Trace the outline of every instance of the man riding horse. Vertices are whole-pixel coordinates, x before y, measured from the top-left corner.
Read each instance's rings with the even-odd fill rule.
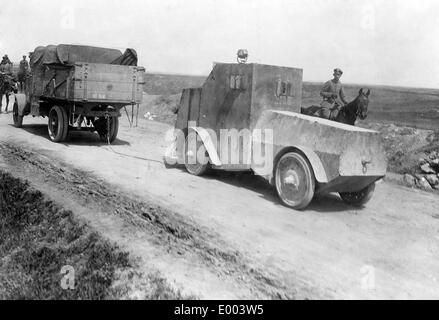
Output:
[[[321,103],[321,117],[332,120],[336,118],[340,108],[348,103],[345,98],[345,96],[342,85],[340,79],[343,73],[341,69],[337,68],[334,71],[333,76],[334,78],[326,82],[320,92],[320,94],[323,98],[323,101]]]
[[[351,125],[354,125],[358,116],[363,121],[367,116],[370,90],[360,89],[357,97],[352,101],[348,103],[345,98],[344,90],[340,81],[340,78],[343,73],[338,67],[334,71],[334,78],[326,82],[320,92],[320,95],[324,98],[320,105],[313,105],[309,107],[301,107],[301,113],[306,115],[323,118]]]

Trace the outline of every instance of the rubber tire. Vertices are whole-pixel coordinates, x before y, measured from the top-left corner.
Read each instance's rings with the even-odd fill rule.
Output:
[[[13,118],[14,126],[18,128],[21,128],[23,123],[23,116],[20,116],[18,113],[18,106],[17,102],[14,102],[13,111]]]
[[[111,131],[110,136],[110,143],[113,143],[115,140],[118,134],[119,126],[119,118],[117,117],[112,117],[112,125],[110,127]]]
[[[111,117],[110,129],[110,135],[109,142],[112,143],[114,142],[118,134],[119,126],[119,118],[117,117]],[[100,132],[98,131],[99,136],[101,141],[106,143],[108,142],[106,130],[107,124],[106,123],[106,119],[103,118],[102,120],[100,119],[98,120],[104,121],[105,125],[105,130]]]
[[[306,208],[310,203],[314,197],[315,189],[315,178],[314,173],[310,164],[307,158],[302,154],[298,152],[292,151],[293,152],[288,152],[283,155],[276,164],[274,177],[275,179],[275,185],[278,196],[282,203],[286,206],[297,210],[301,210]],[[289,199],[282,191],[280,164],[288,158],[295,160],[298,166],[302,168],[305,176],[305,181],[301,181],[301,184],[305,183],[305,191],[304,195],[300,198],[296,200]]]
[[[63,107],[57,106],[53,106],[50,111],[49,113],[48,120],[48,128],[49,138],[54,142],[62,142],[66,140],[69,128],[68,123],[68,117],[67,112]],[[58,118],[58,126],[57,130],[56,135],[53,133],[51,127],[52,127],[51,122],[52,116],[55,112]]]
[[[209,169],[210,167],[209,161],[205,164],[198,164],[200,163],[192,164],[188,164],[187,157],[187,155],[188,151],[187,151],[189,135],[188,135],[186,139],[185,145],[184,156],[185,165],[186,169],[191,175],[200,176],[204,175]],[[198,134],[197,137],[199,138]],[[204,143],[203,146],[204,148]]]
[[[374,182],[363,189],[357,192],[346,192],[344,193],[340,192],[339,194],[343,201],[348,204],[352,205],[356,207],[361,207],[365,205],[371,198],[374,192],[375,188],[375,182]]]

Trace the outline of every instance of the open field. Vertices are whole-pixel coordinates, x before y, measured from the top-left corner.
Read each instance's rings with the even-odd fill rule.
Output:
[[[439,130],[439,89],[428,89],[363,85],[357,85],[345,84],[344,86],[348,100],[354,99],[361,87],[371,89],[368,122],[392,123],[396,125],[409,126],[416,127],[422,129]],[[180,94],[182,89],[201,86],[204,81],[205,77],[199,76],[188,76],[157,74],[147,74],[147,80],[153,81],[145,88],[145,92],[149,95],[160,96],[161,101],[155,104],[156,107],[161,104],[160,108],[155,110],[148,109],[145,104],[143,111],[154,111],[156,115],[168,114],[167,111],[178,103]],[[318,83],[304,82],[303,89],[303,106],[307,106],[320,103],[321,99],[319,93],[322,83]],[[170,115],[166,122],[172,123],[173,119]]]
[[[177,75],[163,74],[159,74],[147,73],[145,76],[145,92],[151,95],[167,95],[180,94],[183,88],[187,88],[198,87],[202,85],[206,77],[206,76]]]
[[[371,91],[368,118],[366,119],[370,122],[392,123],[396,125],[416,127],[422,129],[428,129],[435,130],[439,129],[439,89],[422,89],[384,86],[350,85],[349,84],[344,86],[346,94],[349,101],[355,98],[360,88],[369,88]],[[311,83],[305,83],[303,93],[303,105],[307,106],[315,103],[319,103],[319,92],[321,84]]]

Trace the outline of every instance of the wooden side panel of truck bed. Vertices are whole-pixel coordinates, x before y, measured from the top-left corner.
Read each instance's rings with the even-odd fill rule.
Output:
[[[142,99],[144,80],[144,67],[89,63],[77,63],[73,66],[42,65],[32,71],[32,77],[30,89],[30,94],[37,99],[41,98],[50,99],[65,100],[71,102],[90,103],[109,104],[134,104],[141,103]]]
[[[142,99],[144,79],[144,68],[133,66],[126,66],[105,64],[83,63],[77,63],[72,71],[73,73],[70,96],[70,99],[74,101],[110,103],[141,103]]]

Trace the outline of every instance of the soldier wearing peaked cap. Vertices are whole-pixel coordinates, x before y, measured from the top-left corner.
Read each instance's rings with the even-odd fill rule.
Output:
[[[7,55],[4,55],[0,64],[0,72],[6,73],[11,75],[12,73],[12,63],[9,59]]]
[[[340,78],[344,72],[339,68],[335,68],[333,75],[333,79],[326,82],[320,92],[320,94],[323,98],[321,105],[321,116],[331,120],[335,119],[338,113],[340,107],[346,105],[347,103]]]
[[[6,103],[5,112],[7,113],[8,111],[9,99],[9,94],[13,91],[14,83],[12,68],[12,63],[9,59],[7,55],[4,55],[0,64],[0,114],[1,112],[3,101],[3,94],[5,97]]]
[[[20,61],[18,75],[18,81],[20,89],[22,92],[24,90],[24,86],[26,79],[27,76],[29,72],[29,64],[27,60],[26,59],[26,55],[23,55],[23,60]]]

